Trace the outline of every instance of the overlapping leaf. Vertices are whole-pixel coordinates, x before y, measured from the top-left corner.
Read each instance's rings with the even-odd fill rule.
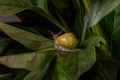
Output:
[[[112,11],[120,4],[120,0],[97,0],[95,6],[94,4],[94,8],[90,9],[92,10],[90,22],[90,26],[92,26],[96,24],[104,17]],[[93,0],[93,1],[94,1],[95,0]]]
[[[7,38],[5,39],[0,39],[0,55],[2,55],[2,51],[3,53],[9,44],[10,44],[11,40]]]
[[[120,48],[119,50],[120,46],[119,43],[120,45],[120,37],[119,39],[120,31],[120,5],[115,11],[114,21],[113,30],[113,40],[115,41],[113,45],[114,45],[114,49],[113,47],[114,50],[112,50],[116,52],[114,53],[113,54],[113,55],[116,54],[115,56],[118,58],[120,58]]]
[[[21,68],[26,69],[31,71],[35,69],[36,69],[37,66],[40,66],[38,67],[43,66],[40,64],[44,64],[46,61],[47,63],[47,61],[46,57],[50,57],[47,59],[52,59],[53,58],[55,54],[53,53],[48,52],[50,53],[47,52],[41,52],[37,51],[39,52],[24,53],[24,54],[13,55],[0,57],[0,63],[9,67],[14,68]]]
[[[53,51],[50,51],[45,53],[40,53],[40,54],[36,55],[37,58],[34,59],[35,60],[35,63],[31,65],[32,66],[32,65],[37,65],[36,68],[34,68],[34,70],[32,70],[23,80],[30,80],[31,78],[32,80],[43,80],[43,78],[47,72],[47,71],[50,66],[51,62],[55,56],[55,55]],[[44,55],[42,56],[42,55]],[[32,63],[34,62],[34,61]],[[42,62],[41,61],[42,61]],[[41,63],[40,63],[41,62]]]
[[[58,22],[57,19],[55,19],[49,11],[48,8],[47,0],[37,0],[33,1],[29,0],[20,0],[22,1],[14,0],[8,0],[10,1],[6,0],[0,0],[0,15],[3,16],[13,15],[20,12],[24,10],[30,9],[35,12],[39,14],[47,19],[52,22],[64,31],[66,31],[66,30],[61,23]]]
[[[102,25],[101,26],[103,30],[105,36],[109,44],[108,43],[110,50],[111,48],[111,52],[114,57],[119,58],[120,56],[119,52],[120,54],[120,48],[119,50],[120,44],[119,46],[120,42],[120,38],[118,37],[120,34],[120,21],[119,23],[120,19],[120,6],[118,6],[112,13],[105,17],[106,18],[102,21],[101,22]]]
[[[32,33],[28,31],[26,31],[22,29],[15,27],[2,23],[0,23],[0,29],[4,32],[10,37],[15,40],[19,42],[23,45],[33,50],[38,50],[48,48],[52,48],[53,46],[53,42],[50,40],[46,38],[41,35],[39,35]]]
[[[27,8],[29,8],[33,6],[32,2],[30,1],[32,0],[19,0],[21,1],[17,0],[0,0],[0,14],[1,16],[6,15],[12,15],[22,11],[26,9]]]
[[[100,79],[104,80],[108,79],[109,80],[117,80],[118,72],[120,66],[120,62],[116,60],[110,59],[103,59],[98,61],[99,71],[100,74],[97,76],[101,76],[101,79],[100,77],[96,77],[99,79],[97,80],[102,80]],[[112,67],[111,65],[112,63]],[[103,75],[104,74],[106,75]]]
[[[73,52],[64,52],[58,53],[58,59],[56,65],[56,72],[57,72],[56,74],[58,75],[56,79],[59,80],[63,79],[66,80],[77,80],[80,76],[82,74],[92,67],[96,60],[96,57],[95,46],[100,46],[100,42],[103,42],[101,43],[106,44],[105,40],[103,38],[99,37],[92,37],[88,38],[84,43],[88,46],[84,49],[79,51]]]

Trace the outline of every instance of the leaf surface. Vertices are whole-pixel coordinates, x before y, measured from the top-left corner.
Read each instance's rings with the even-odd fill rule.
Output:
[[[19,0],[21,1],[17,0],[0,0],[0,15],[3,16],[8,15],[12,15],[22,11],[26,9],[27,8],[34,6],[33,5],[31,1],[32,0]]]
[[[86,46],[87,47],[79,51],[67,52],[59,52],[57,57],[56,70],[56,77],[57,75],[56,79],[59,80],[77,80],[81,75],[92,67],[96,61],[96,55],[95,46],[98,46],[99,47],[101,42],[102,43],[105,45],[106,44],[106,40],[105,42],[104,38],[95,36],[93,36],[91,37],[86,40],[85,41],[84,43]]]
[[[19,54],[15,55],[3,56],[0,57],[0,63],[9,67],[14,68],[21,68],[26,69],[31,71],[35,69],[36,69],[37,66],[39,66],[39,67],[43,65],[40,65],[47,61],[46,57],[50,57],[48,58],[51,59],[53,58],[55,54],[54,53],[44,52],[32,52],[30,53]]]
[[[39,50],[49,48],[53,48],[53,42],[50,40],[46,38],[41,35],[38,35],[28,31],[26,31],[22,29],[3,23],[0,23],[0,29],[10,37],[15,40],[22,44],[23,45],[33,50]]]
[[[91,13],[90,26],[92,26],[98,23],[101,19],[107,15],[112,11],[120,4],[120,0],[97,0],[95,4],[94,5],[93,9],[90,10],[92,10]],[[94,1],[95,0],[93,0],[93,1]]]

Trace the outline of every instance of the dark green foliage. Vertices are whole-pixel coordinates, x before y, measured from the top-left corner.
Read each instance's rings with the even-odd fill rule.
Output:
[[[120,5],[120,0],[0,0],[0,16],[4,17],[5,16],[7,20],[9,16],[14,15],[21,20],[18,22],[8,22],[0,21],[0,80],[119,80],[120,68]],[[64,32],[73,32],[79,41],[78,47],[75,47],[80,49],[77,51],[59,51],[54,48],[54,42],[52,36],[49,32],[50,29],[53,33],[57,33],[62,30],[64,34]]]

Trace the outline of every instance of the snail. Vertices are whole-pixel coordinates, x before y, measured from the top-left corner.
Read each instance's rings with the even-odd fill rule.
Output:
[[[61,33],[63,32],[61,31],[57,34],[52,33],[54,32],[48,31],[53,35],[54,43],[55,48],[61,51],[75,51],[80,50],[75,48],[78,44],[78,41],[74,34],[70,32],[62,34]],[[60,34],[61,34],[62,35],[60,35]]]

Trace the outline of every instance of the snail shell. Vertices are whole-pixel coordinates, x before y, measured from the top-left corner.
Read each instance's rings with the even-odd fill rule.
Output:
[[[74,35],[73,33],[69,32],[69,33],[65,33],[61,35],[60,34],[62,33],[62,31],[59,32],[58,34],[55,34],[53,32],[49,31],[53,35],[53,38],[54,38],[54,45],[56,49],[60,50],[60,51],[79,51],[80,49],[77,49],[75,48],[78,45],[78,41],[77,38]],[[60,35],[60,36],[59,35]]]
[[[74,33],[68,32],[70,33],[66,33],[59,36],[55,39],[55,43],[58,45],[62,46],[66,48],[74,48],[78,45],[78,41],[74,35],[72,34]]]

